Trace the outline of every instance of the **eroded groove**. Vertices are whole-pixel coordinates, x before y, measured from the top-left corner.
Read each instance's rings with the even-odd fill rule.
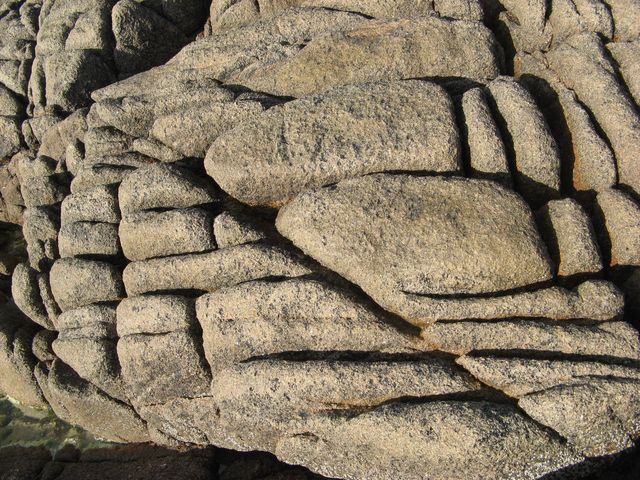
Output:
[[[362,351],[348,351],[344,350],[324,351],[319,351],[308,350],[304,351],[286,351],[250,357],[238,363],[250,363],[268,360],[275,360],[295,362],[318,361],[332,362],[332,361],[369,363],[367,362],[427,362],[432,359],[437,359],[449,361],[452,366],[460,367],[455,362],[457,356],[448,352],[435,350],[429,351],[417,351],[414,353],[391,353],[375,351],[364,352]]]

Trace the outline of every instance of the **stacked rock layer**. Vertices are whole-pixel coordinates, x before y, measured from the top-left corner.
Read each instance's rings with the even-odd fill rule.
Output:
[[[108,440],[268,451],[326,476],[353,479],[505,479],[578,478],[632,447],[640,434],[640,341],[634,324],[640,309],[640,85],[640,3],[636,0],[580,2],[464,1],[407,2],[214,0],[206,19],[207,4],[197,1],[26,2],[4,2],[7,33],[0,49],[19,75],[0,79],[7,93],[5,148],[6,165],[0,174],[3,218],[22,225],[30,259],[13,270],[12,297],[4,306],[0,388],[27,405],[50,405],[58,416]]]

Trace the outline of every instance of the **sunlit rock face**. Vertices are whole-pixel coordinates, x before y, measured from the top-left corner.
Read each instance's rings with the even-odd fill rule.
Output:
[[[327,477],[359,480],[580,478],[611,467],[607,462],[630,451],[640,434],[640,341],[636,328],[640,302],[639,110],[637,81],[640,7],[634,2],[536,4],[514,0],[497,7],[485,2],[236,1],[68,2],[12,2],[1,20],[16,34],[0,38],[0,51],[28,63],[24,95],[2,73],[0,81],[17,100],[0,116],[16,127],[18,141],[8,144],[0,171],[1,219],[22,224],[29,259],[12,268],[12,282],[1,325],[0,388],[26,404],[51,406],[58,416],[108,440],[267,451]]]

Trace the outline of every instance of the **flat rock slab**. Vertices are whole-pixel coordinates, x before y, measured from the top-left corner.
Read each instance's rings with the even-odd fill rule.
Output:
[[[341,86],[322,93],[274,107],[261,115],[257,115],[219,137],[209,149],[205,162],[208,174],[226,191],[235,198],[252,205],[280,206],[301,191],[369,173],[390,170],[434,172],[458,172],[461,168],[458,133],[452,103],[445,91],[437,85],[419,81],[406,81]]]
[[[277,62],[265,62],[228,79],[228,83],[238,83],[257,91],[283,96],[299,97],[324,90],[342,84],[394,79],[430,77],[462,77],[480,81],[492,79],[499,75],[501,62],[498,44],[490,31],[480,23],[428,16],[400,20],[367,22],[364,26],[348,31],[327,33],[314,38],[299,51]]]
[[[357,179],[343,181],[334,186],[303,193],[281,210],[276,221],[278,230],[306,253],[361,287],[375,300],[383,299],[393,292],[440,296],[471,295],[506,291],[538,284],[551,279],[553,266],[537,231],[530,210],[518,195],[493,182],[470,179],[377,174]]]
[[[632,362],[622,363],[611,363],[604,361],[573,359],[542,359],[519,357],[511,357],[505,358],[489,356],[461,356],[456,361],[482,382],[499,389],[511,396],[519,398],[532,393],[549,389],[558,385],[567,385],[588,383],[592,377],[614,377],[632,379],[640,379],[640,368]]]
[[[242,361],[254,357],[267,356],[283,352],[327,352],[336,351],[405,353],[421,349],[422,343],[415,332],[411,333],[399,329],[388,316],[359,299],[356,295],[318,280],[302,278],[295,278],[276,282],[258,281],[248,282],[199,297],[196,303],[196,313],[202,327],[204,347],[208,361],[212,366]]]
[[[295,254],[284,248],[263,244],[246,244],[205,253],[179,255],[145,260],[129,263],[122,274],[127,293],[131,296],[149,292],[161,292],[171,290],[188,290],[213,291],[223,287],[251,280],[268,277],[295,277],[310,273],[307,262]]]
[[[604,322],[592,324],[584,324],[568,322],[544,321],[515,319],[496,322],[477,322],[473,321],[451,322],[437,322],[424,330],[422,334],[425,341],[433,348],[461,355],[476,351],[515,351],[590,356],[615,357],[619,359],[640,360],[640,343],[637,330],[625,322]]]

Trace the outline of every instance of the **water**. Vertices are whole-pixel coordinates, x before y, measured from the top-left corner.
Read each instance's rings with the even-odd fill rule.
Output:
[[[44,447],[54,453],[69,443],[80,450],[91,448],[102,448],[114,446],[115,444],[99,440],[86,431],[76,426],[71,425],[56,417],[52,410],[40,410],[18,407],[8,397],[0,397],[0,448],[8,446],[33,447]]]

